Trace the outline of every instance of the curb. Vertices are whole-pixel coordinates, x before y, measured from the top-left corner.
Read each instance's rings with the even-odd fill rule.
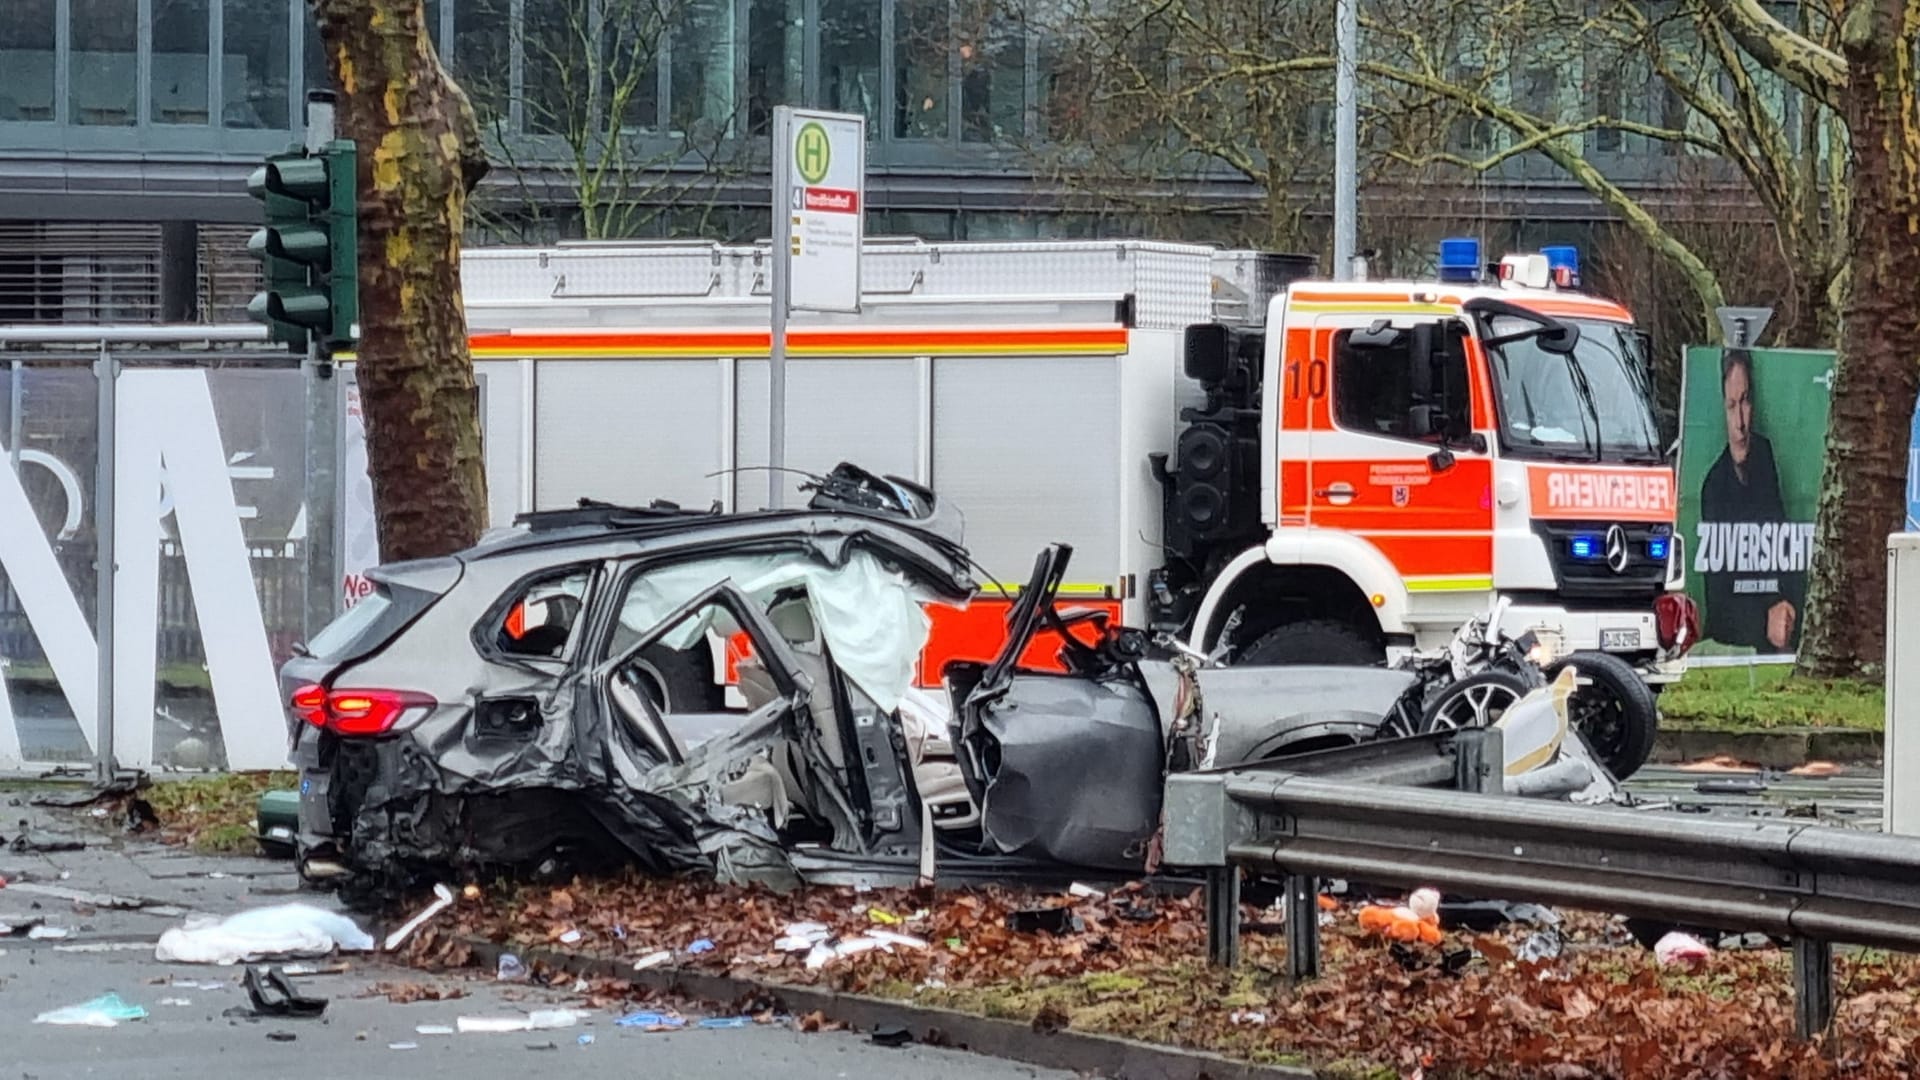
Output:
[[[905,1027],[918,1045],[962,1050],[995,1058],[1118,1080],[1314,1080],[1316,1073],[1302,1068],[1260,1065],[1208,1053],[1071,1030],[1039,1031],[1032,1024],[799,985],[665,967],[640,970],[620,961],[539,948],[519,950],[479,938],[462,937],[457,940],[471,950],[470,966],[494,967],[502,953],[511,951],[530,967],[538,963],[576,975],[618,978],[660,993],[713,1002],[732,1002],[754,997],[773,1000],[783,1012],[799,1015],[815,1012],[860,1032],[886,1026]]]
[[[1660,764],[1672,764],[1724,755],[1739,761],[1769,768],[1793,768],[1814,760],[1850,764],[1878,764],[1884,757],[1884,738],[1879,731],[1826,728],[1796,728],[1750,732],[1723,732],[1704,729],[1662,727],[1657,733],[1650,761]]]

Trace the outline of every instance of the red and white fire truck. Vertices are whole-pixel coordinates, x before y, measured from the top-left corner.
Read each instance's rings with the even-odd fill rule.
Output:
[[[1442,647],[1460,625],[1505,596],[1503,630],[1534,633],[1554,656],[1599,649],[1628,660],[1654,685],[1677,678],[1692,612],[1681,594],[1674,473],[1654,422],[1647,342],[1623,307],[1577,291],[1577,256],[1566,248],[1484,264],[1474,241],[1446,241],[1434,280],[1335,282],[1311,279],[1311,259],[1150,241],[941,243],[873,238],[865,249],[859,314],[796,314],[790,324],[786,462],[819,473],[844,460],[931,486],[967,515],[967,543],[990,575],[1018,583],[1044,543],[1072,543],[1074,604],[1107,609],[1125,624],[1169,630],[1240,663],[1377,661],[1406,649]],[[572,505],[579,498],[752,509],[766,499],[770,256],[768,247],[673,242],[474,249],[464,256],[465,299],[482,391],[487,463],[496,525],[523,511]],[[964,611],[938,610],[921,676],[932,685],[946,659],[990,657],[1001,639],[1004,600],[986,595]]]

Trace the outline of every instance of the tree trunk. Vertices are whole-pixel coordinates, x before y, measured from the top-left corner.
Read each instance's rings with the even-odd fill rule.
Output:
[[[1920,4],[1907,0],[1864,0],[1846,9],[1841,38],[1849,72],[1844,99],[1853,163],[1851,219],[1853,237],[1840,351],[1835,368],[1827,449],[1810,578],[1806,628],[1798,649],[1798,672],[1815,677],[1876,674],[1885,658],[1886,536],[1903,528],[1910,428],[1920,390],[1920,129],[1912,43],[1920,25]]]
[[[472,107],[433,53],[419,0],[311,0],[339,98],[336,118],[341,135],[358,144],[360,336],[356,366],[364,407],[369,464],[382,558],[389,562],[444,555],[474,544],[485,525],[487,509],[474,370],[469,353],[461,290],[460,252],[467,198],[487,168]]]

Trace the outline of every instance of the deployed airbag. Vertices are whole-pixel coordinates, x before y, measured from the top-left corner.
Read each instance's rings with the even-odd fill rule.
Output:
[[[738,556],[700,560],[653,570],[634,583],[620,617],[625,627],[639,634],[652,629],[687,601],[725,579],[764,609],[779,591],[794,586],[805,587],[809,612],[824,636],[838,668],[885,712],[895,711],[912,683],[916,665],[930,635],[930,620],[922,604],[949,602],[888,569],[871,553],[855,549],[840,566],[794,554]],[[683,622],[661,639],[671,649],[686,649],[711,628],[729,633],[730,627],[712,627],[714,608]]]

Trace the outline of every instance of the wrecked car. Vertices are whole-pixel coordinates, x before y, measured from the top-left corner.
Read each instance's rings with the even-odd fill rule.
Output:
[[[914,686],[932,603],[963,607],[976,592],[959,516],[925,488],[844,465],[814,483],[805,509],[730,514],[594,505],[537,514],[457,555],[375,569],[373,593],[325,629],[280,672],[301,792],[297,855],[302,877],[385,894],[429,873],[636,865],[652,873],[704,873],[728,882],[878,884],[1151,870],[1165,775],[1356,743],[1416,725],[1430,688],[1409,671],[1348,667],[1215,667],[1177,645],[1055,603],[1072,550],[1060,544],[1043,550],[1007,617],[1007,638],[994,659],[949,663],[942,697]],[[722,642],[739,705],[673,690],[675,669]],[[1042,635],[1062,642],[1058,670],[1037,670],[1020,662]]]

